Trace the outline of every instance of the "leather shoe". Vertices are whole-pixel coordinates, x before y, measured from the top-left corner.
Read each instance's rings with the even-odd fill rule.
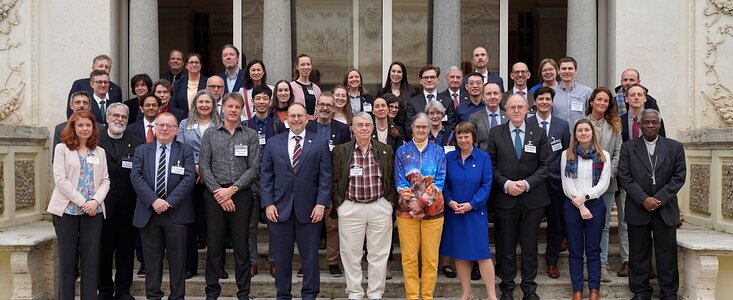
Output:
[[[227,279],[229,278],[229,274],[223,269],[220,270],[219,278],[222,279]]]
[[[258,266],[255,264],[251,264],[250,271],[249,273],[250,277],[253,277],[258,274]]]
[[[590,291],[589,300],[599,300],[599,290],[597,289],[591,289]]]
[[[629,271],[628,262],[623,262],[622,266],[617,273],[617,276],[620,277],[628,277],[629,275]]]
[[[275,264],[276,263],[272,262],[270,264],[270,274],[274,279],[276,274],[276,269]]]
[[[499,300],[514,300],[513,296],[513,292],[511,291],[504,291],[503,293],[502,291],[501,298],[500,296]]]
[[[529,293],[525,293],[522,299],[523,300],[540,300],[540,297],[534,292],[527,292]]]
[[[573,292],[572,296],[572,300],[582,300],[582,296],[583,296],[581,291],[577,291]]]
[[[547,276],[554,279],[559,278],[560,274],[558,269],[556,265],[548,265],[547,268]]]
[[[647,296],[639,294],[635,294],[631,299],[632,300],[651,300],[651,296]]]
[[[446,277],[451,278],[455,278],[457,275],[455,270],[451,266],[447,265],[442,267],[442,272]]]
[[[185,274],[185,279],[190,279],[197,274],[193,273],[195,272],[190,271],[186,271]]]
[[[479,269],[477,261],[472,264],[471,275],[471,280],[480,280],[481,278],[480,270]]]
[[[564,252],[567,251],[568,247],[568,240],[564,238],[563,238],[561,242],[560,248],[559,250],[560,252]]]
[[[144,278],[146,275],[145,264],[140,264],[140,267],[137,273],[138,277]]]

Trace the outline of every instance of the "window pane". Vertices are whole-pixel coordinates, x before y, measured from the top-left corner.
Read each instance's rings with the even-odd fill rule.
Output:
[[[263,35],[263,9],[264,5],[263,0],[242,0],[242,53],[246,54],[248,61],[242,61],[242,68],[244,68],[249,61],[255,58],[262,59]],[[269,78],[270,84],[276,82]]]
[[[489,63],[487,67],[490,72],[498,74],[499,70],[499,23],[500,19],[499,4],[499,0],[461,0],[461,52],[462,67],[465,73],[472,71],[472,55],[473,49],[480,46],[486,48],[489,56]]]
[[[418,71],[429,61],[427,56],[429,41],[433,37],[428,37],[428,24],[431,19],[428,13],[429,8],[427,0],[405,0],[405,1],[393,1],[393,18],[392,45],[393,61],[399,61],[406,65],[407,71],[407,78],[413,87],[419,87]],[[386,80],[386,74],[382,74],[385,80]]]

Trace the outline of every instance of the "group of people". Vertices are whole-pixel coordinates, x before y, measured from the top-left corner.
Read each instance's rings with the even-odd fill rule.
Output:
[[[633,299],[651,299],[650,276],[657,276],[663,299],[676,299],[678,284],[676,238],[679,213],[676,194],[685,182],[685,155],[681,144],[664,136],[661,114],[634,69],[625,70],[615,95],[605,87],[592,89],[575,81],[577,65],[572,57],[540,62],[541,83],[529,88],[530,71],[524,62],[515,63],[511,70],[512,88],[505,93],[503,79],[487,70],[489,53],[482,46],[473,50],[473,71],[465,75],[457,66],[447,70],[448,89],[439,93],[440,68],[428,64],[419,70],[420,91],[409,85],[407,70],[401,62],[391,64],[384,86],[373,97],[363,86],[361,72],[353,67],[344,74],[343,84],[324,92],[312,79],[312,58],[301,53],[294,62],[294,78],[269,85],[264,61],[255,58],[239,69],[240,52],[232,45],[224,45],[221,54],[224,72],[208,77],[201,73],[202,56],[171,50],[167,70],[155,83],[146,73],[131,77],[132,99],[122,102],[120,88],[109,80],[112,58],[103,54],[94,59],[90,77],[75,81],[68,98],[69,120],[55,127],[53,164],[55,187],[48,209],[53,215],[59,250],[59,299],[74,299],[76,277],[81,276],[81,298],[129,299],[136,250],[147,298],[161,299],[164,254],[168,261],[171,299],[184,299],[186,279],[198,274],[198,249],[206,248],[205,289],[207,300],[221,296],[220,279],[229,277],[224,267],[226,247],[233,248],[237,299],[250,299],[250,278],[257,274],[257,229],[260,219],[267,224],[270,237],[268,257],[278,299],[291,299],[294,246],[302,259],[297,275],[304,277],[300,297],[315,300],[320,288],[319,246],[324,238],[329,274],[345,278],[348,299],[381,299],[391,272],[388,267],[393,247],[393,227],[397,226],[406,299],[432,299],[439,272],[460,279],[463,300],[472,297],[471,280],[483,280],[489,299],[513,299],[517,271],[516,246],[520,246],[522,299],[537,299],[538,237],[542,220],[547,219],[547,276],[559,278],[558,257],[565,247],[569,252],[569,272],[572,283],[572,299],[582,299],[585,263],[590,299],[599,299],[601,281],[608,278],[609,215],[615,201],[618,212],[622,267],[617,276],[628,276]],[[368,289],[363,289],[361,260],[366,256]],[[489,222],[494,222],[495,254],[490,247]],[[661,269],[651,272],[652,247]],[[501,279],[498,293],[495,289],[495,273]]]

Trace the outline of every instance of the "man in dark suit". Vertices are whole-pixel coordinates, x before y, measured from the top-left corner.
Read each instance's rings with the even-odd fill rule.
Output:
[[[529,107],[528,114],[532,115],[538,110],[534,102],[534,96],[531,92],[530,94],[527,84],[531,74],[526,64],[522,62],[516,62],[512,67],[510,76],[514,84],[514,86],[510,90],[506,92],[502,100],[501,107],[504,108],[507,100],[511,95],[516,94],[522,95],[524,99],[528,102]]]
[[[557,265],[563,234],[563,205],[566,199],[563,190],[561,179],[561,172],[560,165],[562,152],[569,147],[570,137],[570,131],[568,122],[556,116],[552,116],[551,110],[555,93],[554,89],[544,86],[535,91],[534,96],[537,109],[537,115],[527,118],[527,122],[542,128],[547,137],[549,150],[547,158],[548,171],[547,184],[548,195],[550,199],[550,204],[546,209],[545,213],[547,221],[547,244],[546,248],[547,274],[550,278],[559,278],[559,271]]]
[[[469,117],[468,121],[476,126],[477,132],[477,145],[481,150],[488,151],[488,147],[491,129],[499,125],[507,123],[509,119],[506,112],[500,109],[499,105],[502,95],[500,87],[495,83],[488,83],[483,86],[483,94],[482,99],[485,105],[485,109],[480,110],[476,112]]]
[[[89,111],[90,107],[90,96],[84,91],[78,91],[71,95],[69,106],[73,112],[82,111]],[[67,125],[67,121],[58,124],[54,129],[54,133],[53,144],[52,146],[55,150],[55,146],[60,143],[60,135],[63,130]],[[97,123],[100,133],[104,131],[105,129],[104,125],[103,125],[98,122]]]
[[[266,216],[269,221],[270,240],[273,245],[275,263],[278,268],[275,279],[278,299],[291,299],[293,246],[296,241],[302,259],[303,273],[303,282],[301,293],[302,299],[314,299],[319,295],[320,283],[318,260],[318,247],[321,224],[325,208],[331,204],[331,157],[327,141],[315,134],[305,130],[305,123],[307,119],[306,110],[302,104],[296,103],[290,106],[287,119],[290,126],[290,131],[273,136],[267,143],[262,159],[261,180],[261,205],[265,210]]]
[[[407,140],[411,139],[411,126],[412,120],[417,113],[421,112],[425,112],[425,108],[428,102],[432,100],[439,100],[446,110],[443,122],[444,127],[448,130],[452,130],[456,124],[455,119],[453,102],[452,98],[439,95],[437,91],[437,87],[439,82],[440,69],[436,66],[431,65],[427,65],[420,69],[419,74],[420,81],[423,89],[421,93],[411,98],[408,102],[406,109],[406,119],[405,124]]]
[[[484,84],[491,83],[491,82],[495,83],[499,86],[502,93],[504,92],[504,84],[503,79],[499,76],[495,74],[488,71],[488,65],[490,61],[489,56],[487,50],[483,47],[476,47],[472,53],[472,64],[474,71],[479,73],[483,75],[484,80]],[[462,85],[463,92],[465,92],[465,85],[468,78],[464,77]]]
[[[167,255],[170,272],[170,294],[168,299],[185,299],[185,280],[187,225],[195,221],[191,195],[195,180],[193,152],[191,147],[183,143],[175,141],[178,124],[177,118],[169,113],[163,113],[156,119],[156,142],[144,144],[136,148],[133,160],[131,179],[137,198],[133,221],[133,225],[139,228],[144,255],[147,263],[145,285],[147,299],[161,299],[164,295],[161,289],[163,258],[163,254]]]
[[[463,74],[460,68],[455,66],[451,66],[448,71],[446,75],[446,79],[448,86],[445,90],[439,93],[439,95],[445,96],[451,99],[453,103],[454,109],[458,107],[458,105],[468,100],[468,95],[464,89],[463,91]]]
[[[677,262],[677,251],[676,230],[680,215],[677,194],[684,184],[686,177],[686,166],[684,149],[681,143],[660,135],[661,116],[657,110],[647,109],[641,113],[641,123],[643,138],[622,143],[618,168],[618,176],[621,184],[626,191],[625,219],[628,224],[629,246],[629,288],[634,294],[633,300],[651,299],[653,290],[649,283],[651,268],[652,248],[655,250],[658,280],[660,287],[660,299],[677,299],[677,292],[679,284],[679,276]]]
[[[156,126],[156,121],[159,114],[159,108],[161,104],[161,99],[157,96],[153,94],[148,94],[144,96],[141,104],[142,114],[137,114],[143,117],[139,120],[127,126],[126,132],[141,139],[147,143],[153,142],[155,140]]]
[[[93,90],[91,94],[90,105],[90,111],[94,116],[97,122],[106,125],[106,109],[111,103],[121,102],[121,100],[113,100],[108,97],[108,92],[110,83],[108,75],[100,70],[93,70],[90,75],[91,81],[89,82]],[[70,116],[71,113],[67,114]]]
[[[132,224],[136,195],[132,185],[130,176],[132,165],[132,157],[136,147],[142,144],[142,140],[129,134],[124,134],[129,116],[129,108],[121,103],[114,103],[107,109],[107,129],[99,137],[99,146],[105,149],[110,180],[110,189],[105,200],[105,205],[107,216],[103,223],[100,247],[98,283],[99,299],[109,300],[116,299],[127,300],[134,299],[130,294],[133,273],[135,240],[137,236],[135,228]],[[113,261],[115,270],[114,281],[112,275]]]
[[[169,56],[168,61],[169,70],[161,74],[159,79],[163,79],[168,81],[172,83],[179,81],[186,72],[184,60],[184,54],[180,50],[174,49],[169,52]]]
[[[330,151],[336,146],[347,142],[351,140],[351,131],[347,125],[333,119],[333,109],[335,105],[335,97],[329,92],[323,92],[318,99],[316,106],[317,119],[309,121],[306,125],[306,130],[316,134],[324,139],[328,141]],[[341,277],[343,274],[339,267],[340,255],[338,221],[335,217],[330,217],[331,213],[331,209],[326,209],[324,219],[324,225],[325,232],[322,231],[321,239],[326,239],[327,254],[326,259],[329,266],[329,271],[333,277]]]
[[[108,55],[102,54],[97,56],[93,60],[92,71],[97,70],[103,71],[108,76],[107,80],[109,83],[105,92],[107,94],[101,99],[109,99],[110,104],[113,102],[119,102],[123,101],[121,88],[113,82],[109,81],[109,76],[112,66],[112,60]],[[94,92],[93,86],[89,83],[92,81],[91,75],[89,78],[84,78],[74,81],[68,95],[67,100],[68,101],[72,98],[72,94],[79,91],[84,91],[93,96]],[[67,118],[71,115],[72,111],[67,102]],[[97,119],[97,122],[104,123],[98,119]],[[102,117],[101,113],[99,117]]]
[[[648,99],[646,94],[647,90],[644,86],[637,83],[632,85],[627,89],[627,93],[625,100],[628,106],[628,113],[620,115],[622,126],[622,141],[626,142],[631,139],[636,139],[642,136],[639,121]],[[660,126],[659,135],[666,136],[663,120],[660,120]]]
[[[217,75],[223,79],[224,79],[224,86],[225,86],[223,94],[233,92],[237,92],[243,88],[243,75],[242,70],[239,66],[240,51],[233,44],[227,44],[222,47],[222,62],[225,67],[225,70]],[[242,60],[246,62],[246,57],[243,55]]]
[[[488,152],[493,163],[494,185],[493,189],[496,233],[497,259],[501,281],[500,288],[502,292],[501,299],[513,299],[512,293],[515,287],[514,279],[517,273],[516,250],[517,241],[521,246],[521,270],[522,278],[521,287],[525,300],[540,299],[536,293],[537,285],[534,280],[537,274],[537,246],[539,228],[546,206],[550,203],[546,190],[548,144],[546,135],[539,126],[525,122],[528,106],[526,100],[519,95],[512,95],[508,100],[506,108],[511,122],[497,126],[490,133]]]

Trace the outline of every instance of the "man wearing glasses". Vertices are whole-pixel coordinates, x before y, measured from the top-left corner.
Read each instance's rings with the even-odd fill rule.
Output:
[[[93,60],[92,71],[99,70],[106,74],[107,74],[107,81],[109,82],[106,88],[105,95],[102,99],[109,99],[109,102],[122,102],[122,95],[120,87],[115,83],[110,81],[109,75],[112,68],[112,59],[106,54],[97,55]],[[91,96],[94,92],[92,75],[90,78],[84,78],[74,81],[69,92],[68,101],[70,101],[73,94],[79,91],[84,91]],[[105,120],[104,113],[99,115],[95,114],[98,122],[104,124]],[[67,118],[73,113],[67,102]],[[107,106],[112,103],[106,103]],[[89,84],[91,80],[93,84]]]
[[[452,99],[444,95],[440,95],[437,91],[437,87],[439,82],[440,70],[437,66],[427,65],[420,69],[419,74],[420,82],[423,89],[421,93],[411,98],[408,102],[406,109],[406,124],[405,124],[407,140],[411,139],[411,125],[413,117],[419,112],[424,112],[427,103],[433,100],[438,100],[446,108],[446,112],[442,121],[446,130],[452,130],[455,125],[455,110]]]
[[[93,94],[92,97],[94,101],[92,102],[90,111],[94,116],[97,122],[106,125],[106,110],[109,105],[115,102],[122,102],[119,100],[111,100],[108,96],[110,85],[109,75],[103,71],[99,70],[93,70],[90,75],[90,84],[93,90]]]
[[[506,92],[502,100],[501,105],[502,110],[505,107],[507,99],[512,95],[517,94],[521,95],[528,103],[529,107],[528,113],[528,117],[533,115],[536,111],[536,105],[534,105],[534,99],[533,95],[529,90],[527,85],[528,81],[531,76],[528,67],[525,63],[521,62],[517,62],[512,66],[512,70],[510,76],[512,80],[514,85],[512,89]]]
[[[216,97],[217,103],[217,110],[223,121],[222,106],[222,97],[224,93],[225,86],[224,81],[220,76],[215,75],[208,78],[206,85],[206,90],[212,93]]]

